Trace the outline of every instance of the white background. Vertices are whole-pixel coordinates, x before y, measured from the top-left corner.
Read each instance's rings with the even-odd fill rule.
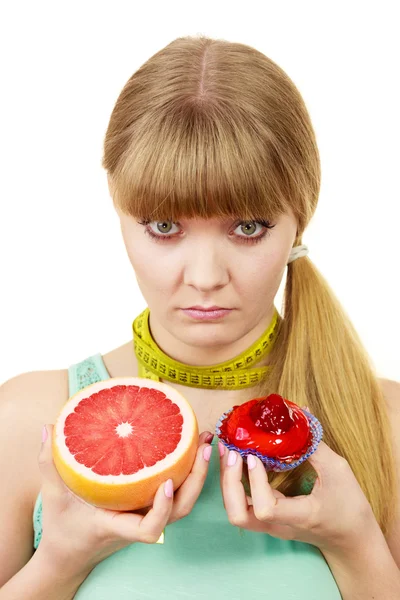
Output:
[[[317,136],[322,162],[322,185],[318,210],[303,239],[310,249],[310,257],[331,285],[357,329],[381,376],[400,380],[399,340],[400,336],[398,242],[399,218],[399,51],[397,2],[275,2],[136,2],[67,1],[1,2],[0,16],[1,93],[0,98],[0,228],[1,308],[0,381],[26,371],[64,368],[95,353],[105,353],[132,338],[131,322],[145,306],[126,254],[101,165],[102,142],[112,108],[125,82],[148,58],[178,36],[200,33],[252,45],[278,63],[295,82],[307,103]],[[281,289],[276,304],[281,309]]]

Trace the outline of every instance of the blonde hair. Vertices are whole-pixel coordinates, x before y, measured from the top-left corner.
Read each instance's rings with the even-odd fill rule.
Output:
[[[105,137],[103,163],[113,187],[113,201],[125,214],[157,220],[236,215],[244,220],[271,219],[291,208],[299,226],[295,245],[302,244],[302,235],[316,208],[320,189],[321,168],[315,133],[303,99],[288,75],[273,61],[250,46],[200,35],[177,38],[145,62],[131,77],[122,90],[112,112]],[[324,427],[324,442],[348,461],[368,501],[383,532],[387,533],[396,505],[396,473],[391,444],[391,432],[385,400],[374,368],[354,328],[326,281],[307,256],[288,264],[281,325],[271,359],[274,366],[271,374],[259,385],[254,397],[276,392],[302,406],[308,405]],[[288,495],[298,495],[301,481],[315,472],[307,461],[293,471],[270,474],[270,485]]]

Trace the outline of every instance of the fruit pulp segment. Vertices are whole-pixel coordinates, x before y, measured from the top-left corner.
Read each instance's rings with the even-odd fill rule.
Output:
[[[64,426],[65,444],[75,460],[89,468],[95,473],[101,475],[128,475],[133,474],[144,468],[153,466],[175,450],[181,438],[182,433],[183,419],[179,406],[173,402],[161,391],[144,387],[118,385],[110,388],[103,389],[80,401],[73,412],[67,416]]]

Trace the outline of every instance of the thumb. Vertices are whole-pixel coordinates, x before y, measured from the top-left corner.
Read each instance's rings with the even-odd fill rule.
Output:
[[[65,491],[65,485],[56,468],[53,460],[52,451],[52,438],[54,425],[50,424],[46,424],[43,429],[42,439],[42,443],[38,459],[39,468],[42,475],[42,487],[46,487],[46,489],[62,490]]]
[[[343,465],[344,458],[335,452],[322,440],[318,444],[316,451],[308,458],[308,460],[316,472],[320,482],[324,481],[326,485],[341,481]]]

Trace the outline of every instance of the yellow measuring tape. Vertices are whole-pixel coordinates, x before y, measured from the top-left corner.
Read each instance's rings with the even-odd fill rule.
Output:
[[[256,368],[250,368],[253,364],[257,363],[271,351],[277,334],[281,318],[276,308],[271,323],[261,337],[242,353],[230,360],[215,365],[199,367],[184,364],[174,360],[162,352],[152,337],[149,326],[149,317],[150,311],[147,307],[134,321],[132,325],[135,353],[139,362],[139,376],[156,380],[163,379],[186,386],[208,389],[241,389],[254,386],[265,376],[272,367],[268,366]]]
[[[271,323],[261,337],[246,350],[232,359],[215,365],[199,367],[184,364],[174,360],[164,353],[157,345],[152,336],[149,325],[149,319],[150,311],[148,307],[133,321],[132,327],[135,353],[139,364],[139,377],[160,381],[160,378],[186,386],[208,389],[241,389],[251,387],[260,381],[269,371],[273,367],[269,366],[254,368],[250,368],[271,352],[277,335],[281,319],[276,307]],[[165,529],[156,543],[163,544],[165,536]]]

